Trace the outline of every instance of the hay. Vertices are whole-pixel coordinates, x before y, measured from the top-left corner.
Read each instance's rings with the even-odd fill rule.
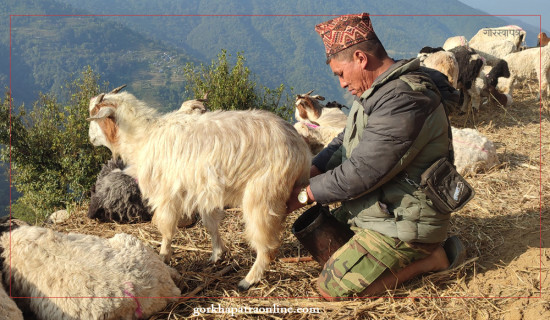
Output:
[[[309,255],[291,233],[291,225],[303,210],[291,214],[287,220],[281,248],[277,257],[261,282],[246,292],[237,291],[237,284],[245,275],[253,263],[254,253],[244,240],[242,232],[241,212],[237,209],[229,209],[220,229],[229,251],[221,263],[210,265],[207,261],[211,252],[210,238],[201,223],[190,229],[180,229],[173,242],[174,254],[171,263],[182,275],[179,284],[183,295],[201,296],[193,299],[182,299],[150,319],[183,319],[187,317],[233,319],[230,313],[200,313],[200,308],[222,308],[229,312],[231,308],[256,308],[256,312],[234,314],[240,319],[344,319],[355,318],[378,319],[515,319],[550,318],[549,272],[550,253],[547,248],[550,237],[549,228],[540,224],[540,216],[548,216],[548,196],[543,193],[550,188],[548,167],[546,161],[550,145],[548,136],[543,135],[549,125],[548,113],[544,108],[541,116],[538,101],[525,87],[513,105],[505,109],[499,106],[481,106],[481,111],[459,116],[451,115],[452,126],[475,128],[495,143],[501,164],[487,171],[466,177],[477,191],[476,197],[464,208],[453,215],[450,233],[459,235],[468,250],[467,262],[454,271],[428,275],[411,280],[397,290],[372,298],[358,298],[337,302],[326,302],[319,298],[316,288],[316,280],[321,268],[315,261],[297,262],[283,262],[281,258],[303,257]],[[84,233],[110,237],[119,232],[131,233],[158,250],[161,238],[160,233],[149,223],[126,225],[114,223],[99,223],[86,218],[86,208],[80,208],[67,223],[50,226],[58,231]],[[281,309],[290,308],[312,308],[309,313],[284,313]],[[275,309],[270,313],[260,313],[265,308]]]

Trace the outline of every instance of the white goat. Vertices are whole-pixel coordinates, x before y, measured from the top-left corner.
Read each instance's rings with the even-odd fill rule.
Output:
[[[295,117],[298,122],[293,125],[298,132],[307,142],[313,154],[320,152],[325,147],[346,127],[347,117],[341,110],[342,105],[335,102],[328,103],[327,105],[336,105],[339,107],[330,107],[324,106],[319,102],[324,100],[325,98],[319,95],[310,95],[313,91],[312,89],[309,93],[297,95],[295,104],[296,106]]]
[[[181,293],[173,280],[179,278],[178,272],[164,264],[154,250],[143,244],[136,237],[126,234],[118,234],[109,239],[88,235],[70,233],[66,234],[35,226],[22,225],[0,236],[0,246],[2,250],[4,283],[11,286],[13,296],[29,298],[16,300],[23,310],[29,310],[40,319],[48,320],[91,319],[124,319],[147,318],[163,309],[169,303],[177,300]]]
[[[171,244],[178,220],[181,215],[189,217],[195,212],[199,213],[212,238],[213,250],[210,260],[215,263],[226,249],[217,229],[225,206],[242,207],[245,224],[245,236],[258,255],[248,275],[239,283],[239,288],[246,289],[260,280],[280,244],[280,235],[286,215],[286,203],[294,186],[308,184],[311,157],[307,145],[290,124],[270,112],[257,110],[241,111],[217,111],[200,114],[187,114],[177,111],[162,115],[127,92],[114,92],[92,98],[90,104],[90,141],[96,146],[104,145],[110,149],[114,156],[120,155],[129,166],[125,172],[138,180],[142,193],[155,212],[153,218],[163,237],[160,254],[166,263],[172,255]]]

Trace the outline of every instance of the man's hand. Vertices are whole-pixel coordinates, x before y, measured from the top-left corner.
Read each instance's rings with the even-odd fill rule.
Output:
[[[303,187],[295,187],[292,192],[289,199],[286,204],[287,208],[287,214],[289,214],[294,211],[305,206],[307,204],[303,204],[298,201],[298,195],[301,191]],[[308,199],[307,203],[309,204],[315,201],[312,193],[309,186],[307,186],[306,191],[307,191]]]

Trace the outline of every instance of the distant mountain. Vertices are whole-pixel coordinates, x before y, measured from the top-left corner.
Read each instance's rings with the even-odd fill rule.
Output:
[[[454,0],[437,0],[417,1],[397,0],[393,1],[379,0],[344,0],[336,2],[322,2],[309,0],[294,2],[275,0],[232,0],[190,1],[168,0],[159,1],[135,0],[120,2],[105,0],[86,1],[74,0],[58,0],[58,2],[84,10],[90,14],[111,16],[103,18],[121,23],[151,38],[179,48],[201,61],[208,63],[224,48],[230,53],[243,52],[253,73],[257,75],[258,82],[271,87],[284,83],[293,87],[296,93],[306,92],[312,89],[331,100],[343,101],[348,99],[325,63],[323,46],[319,36],[314,31],[314,25],[337,15],[351,13],[368,12],[373,15],[374,28],[392,56],[399,59],[415,56],[423,46],[441,46],[447,37],[456,35],[473,36],[481,27],[506,25],[501,18],[469,16],[453,17],[448,15],[478,15],[483,13]]]
[[[28,107],[36,100],[38,91],[59,94],[66,81],[83,70],[85,66],[90,65],[94,71],[100,74],[103,81],[108,81],[113,85],[128,84],[130,90],[151,103],[165,109],[173,109],[179,106],[183,100],[184,86],[182,75],[175,69],[190,61],[198,62],[182,50],[156,40],[148,38],[124,25],[98,17],[82,16],[83,12],[60,2],[45,0],[38,1],[28,0],[20,0],[2,4],[8,12],[29,12],[34,16],[11,16],[11,49],[12,95],[17,103],[24,102]],[[9,65],[4,60],[0,66],[0,79],[3,87],[8,85]],[[6,35],[9,30],[2,24],[0,30],[0,49],[9,50],[9,39]]]

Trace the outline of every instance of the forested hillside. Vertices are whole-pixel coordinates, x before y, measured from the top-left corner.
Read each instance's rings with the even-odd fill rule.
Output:
[[[371,12],[375,30],[394,58],[405,58],[414,56],[423,46],[441,46],[448,36],[461,35],[472,37],[481,27],[500,26],[507,24],[499,18],[483,16],[436,16],[430,17],[421,15],[478,15],[483,13],[454,0],[434,0],[422,1],[348,0],[333,2],[321,2],[308,0],[295,2],[259,0],[220,0],[193,2],[172,0],[153,1],[132,0],[119,3],[103,0],[84,2],[76,0],[57,0],[67,4],[77,5],[93,14],[124,15],[150,15],[145,17],[126,16],[108,17],[108,19],[123,23],[142,33],[183,49],[203,61],[211,61],[222,47],[231,53],[242,51],[251,69],[258,77],[260,82],[272,86],[284,83],[293,87],[297,93],[313,90],[331,100],[345,101],[346,97],[324,62],[323,44],[314,30],[315,25],[336,15],[351,13]]]

